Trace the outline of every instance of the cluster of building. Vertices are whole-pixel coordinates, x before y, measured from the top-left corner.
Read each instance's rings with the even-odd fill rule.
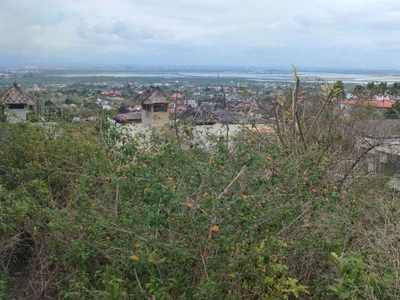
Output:
[[[112,90],[105,90],[101,92],[101,95],[104,96],[114,98],[122,98],[122,93],[118,91]]]
[[[169,120],[175,118],[179,121],[187,121],[199,125],[203,124],[228,123],[240,124],[247,122],[254,121],[262,116],[255,113],[258,109],[258,105],[256,101],[241,102],[235,103],[231,102],[222,107],[216,102],[201,102],[200,104],[195,100],[176,100],[184,97],[180,94],[175,92],[172,96],[168,96],[166,92],[159,87],[151,86],[148,90],[136,97],[133,101],[139,101],[141,105],[137,105],[128,108],[128,112],[119,114],[114,117],[114,120],[120,123],[133,123],[157,126],[167,124]]]

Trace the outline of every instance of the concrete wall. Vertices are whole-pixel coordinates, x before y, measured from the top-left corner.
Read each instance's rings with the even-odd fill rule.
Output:
[[[26,110],[25,108],[21,109],[9,109],[11,108],[7,109],[7,121],[12,122],[26,121]]]
[[[148,126],[152,124],[151,114],[152,113],[144,109],[142,109],[142,125],[144,126]]]
[[[154,107],[152,104],[151,108],[151,112],[144,109],[142,109],[142,126],[162,126],[169,123],[169,112],[154,112]]]
[[[216,125],[196,126],[192,127],[193,141],[198,143],[202,148],[207,149],[215,145],[214,141],[210,140],[210,136],[226,136],[227,130],[228,128],[228,135],[230,139],[230,144],[234,144],[234,137],[245,129],[248,131],[257,131],[263,134],[273,135],[275,132],[274,128],[269,125],[261,124],[256,125],[254,129],[252,124],[244,125],[231,124],[227,126],[220,124],[214,124]],[[140,146],[146,147],[150,142],[150,136],[154,130],[160,133],[164,130],[170,131],[174,129],[169,129],[159,126],[157,127],[143,126],[143,124],[115,124],[115,125],[123,135],[129,139],[137,140]]]
[[[163,126],[169,123],[169,113],[168,111],[166,112],[153,112],[152,125],[155,126]]]

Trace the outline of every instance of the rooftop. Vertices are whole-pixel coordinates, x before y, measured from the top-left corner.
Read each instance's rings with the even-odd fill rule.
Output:
[[[168,97],[163,90],[159,87],[157,87],[151,86],[150,88],[141,94],[136,97],[135,100],[139,100],[142,104],[150,105],[155,104],[169,104]]]
[[[341,102],[341,104],[348,105],[355,105],[359,104],[367,106],[372,106],[376,108],[391,108],[394,103],[395,105],[396,101],[392,99],[375,100],[377,99],[370,100],[358,99],[349,99],[351,100],[346,100]]]
[[[19,104],[36,105],[36,103],[24,92],[16,85],[18,84],[15,84],[3,92],[0,96],[0,103],[9,105],[12,104]]]

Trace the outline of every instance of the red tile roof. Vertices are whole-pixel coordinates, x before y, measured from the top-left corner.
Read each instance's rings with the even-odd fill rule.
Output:
[[[396,103],[396,101],[392,99],[375,100],[367,100],[349,99],[351,100],[346,100],[341,102],[341,104],[346,105],[352,105],[361,104],[367,106],[372,106],[376,108],[388,108],[392,107],[392,105]]]
[[[171,97],[173,99],[179,99],[183,97],[182,95],[178,93],[174,93]]]

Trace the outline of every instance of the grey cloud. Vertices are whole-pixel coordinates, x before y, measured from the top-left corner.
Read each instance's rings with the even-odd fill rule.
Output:
[[[77,25],[77,32],[79,36],[83,39],[101,42],[128,42],[151,41],[164,36],[159,32],[155,32],[150,30],[146,30],[146,28],[135,25],[130,25],[125,22],[120,21],[116,21],[108,24],[96,23],[91,25],[86,22],[79,22]]]
[[[282,60],[301,54],[300,59],[316,62],[325,60],[324,55],[335,52],[336,56],[352,62],[350,55],[356,56],[368,48],[368,61],[379,63],[386,59],[392,61],[396,50],[400,51],[400,6],[397,0],[339,0],[331,1],[309,0],[170,0],[67,0],[1,0],[0,19],[0,55],[16,55],[33,57],[37,54],[58,57],[72,57],[71,53],[84,55],[90,51],[92,60],[101,60],[111,54],[134,51],[141,53],[150,60],[177,59],[186,51],[197,55],[188,56],[186,60],[193,59],[196,63],[218,61],[221,53],[228,53],[225,58],[234,57],[233,63],[255,62],[247,56],[259,57],[266,53]],[[149,51],[153,47],[158,51]]]

